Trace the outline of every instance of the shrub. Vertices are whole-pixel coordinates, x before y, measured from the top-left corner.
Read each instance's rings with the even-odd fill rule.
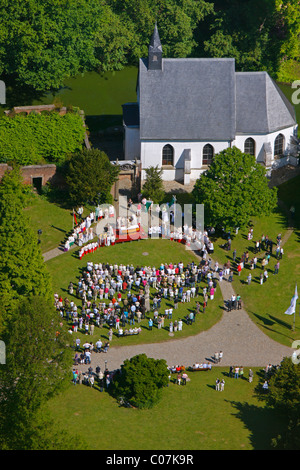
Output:
[[[145,354],[140,354],[133,357],[129,360],[127,359],[121,367],[121,371],[115,376],[112,387],[112,393],[117,399],[121,397],[128,401],[134,406],[138,408],[151,408],[160,401],[163,387],[167,386],[169,374],[166,361],[162,359],[156,360],[152,358],[148,358]]]

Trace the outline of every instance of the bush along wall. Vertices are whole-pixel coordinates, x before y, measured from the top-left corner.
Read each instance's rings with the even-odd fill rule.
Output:
[[[67,155],[81,149],[84,143],[84,139],[86,130],[83,120],[79,113],[74,112],[61,115],[57,112],[42,114],[32,112],[26,116],[18,114],[13,117],[9,116],[5,116],[0,119],[0,163],[10,163],[14,162],[22,166],[47,163],[52,163],[59,164],[63,163]]]

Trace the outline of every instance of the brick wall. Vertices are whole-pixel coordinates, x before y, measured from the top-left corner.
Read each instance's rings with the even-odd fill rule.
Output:
[[[33,178],[41,178],[41,182],[43,186],[51,179],[55,179],[56,175],[56,165],[52,164],[48,164],[44,165],[33,165],[21,167],[21,171],[23,176],[24,184],[33,184]],[[12,168],[6,164],[0,164],[0,180],[1,180],[5,172]]]

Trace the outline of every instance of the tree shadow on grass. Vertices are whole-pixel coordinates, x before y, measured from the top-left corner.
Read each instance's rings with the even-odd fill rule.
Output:
[[[254,449],[255,450],[272,450],[271,440],[281,434],[285,429],[285,422],[274,410],[268,407],[258,407],[254,405],[250,405],[245,402],[230,402],[232,406],[236,411],[235,415],[237,419],[241,420],[250,432],[249,438]]]
[[[292,340],[293,339],[290,335],[280,332],[274,328],[270,328],[274,326],[279,325],[290,330],[291,330],[291,326],[286,322],[282,321],[277,318],[270,315],[268,317],[264,317],[258,314],[253,312],[248,312],[251,313],[258,320],[260,325],[265,329],[271,332],[275,332],[277,334]]]

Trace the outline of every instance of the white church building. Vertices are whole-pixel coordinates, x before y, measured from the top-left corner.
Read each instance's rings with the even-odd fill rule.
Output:
[[[141,160],[142,181],[145,177],[145,168],[158,165],[163,171],[163,179],[181,181],[185,183],[196,179],[208,168],[215,154],[229,147],[235,146],[245,153],[255,155],[256,161],[265,165],[268,170],[278,166],[283,159],[297,152],[297,125],[294,108],[273,79],[265,72],[236,72],[234,58],[163,58],[162,46],[156,24],[148,52],[148,57],[140,59],[137,86],[137,102],[123,104],[124,148],[125,160]]]

